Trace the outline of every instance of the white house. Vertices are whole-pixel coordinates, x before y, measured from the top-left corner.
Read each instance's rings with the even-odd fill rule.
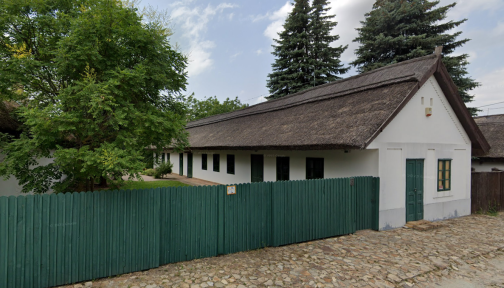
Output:
[[[499,170],[504,171],[504,114],[495,115],[476,117],[474,119],[477,124],[492,148],[485,155],[473,155],[475,156],[472,161],[472,168],[477,172],[484,172],[497,171]]]
[[[174,172],[219,183],[239,183],[261,181],[294,180],[356,176],[380,176],[380,229],[388,229],[402,226],[408,221],[423,219],[438,220],[470,214],[471,153],[486,153],[490,147],[458,95],[457,90],[441,60],[441,56],[434,54],[379,69],[353,77],[319,86],[275,100],[256,105],[237,111],[210,117],[189,123],[186,128],[189,133],[190,148],[182,154],[167,150],[162,154],[174,164]]]

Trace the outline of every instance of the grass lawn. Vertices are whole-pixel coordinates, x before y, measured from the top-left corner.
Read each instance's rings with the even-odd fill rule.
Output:
[[[136,189],[146,189],[164,187],[171,187],[188,186],[192,186],[187,184],[179,182],[180,181],[167,180],[163,180],[161,181],[148,181],[150,182],[144,181],[138,181],[132,182],[122,187],[121,186],[121,190]]]

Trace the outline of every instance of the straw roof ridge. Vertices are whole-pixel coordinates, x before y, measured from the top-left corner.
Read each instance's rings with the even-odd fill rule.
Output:
[[[477,124],[485,137],[489,143],[491,147],[488,153],[480,156],[480,158],[504,158],[504,114],[496,114],[498,115],[493,115],[474,117],[474,119]]]
[[[250,106],[246,108],[231,112],[212,116],[194,121],[187,124],[186,128],[192,128],[200,126],[207,125],[240,117],[264,113],[282,109],[286,109],[294,106],[316,101],[326,100],[330,98],[344,96],[358,92],[406,81],[414,81],[419,82],[426,71],[416,71],[414,74],[409,71],[401,71],[400,68],[407,65],[411,65],[417,62],[426,61],[425,66],[432,67],[437,60],[438,56],[433,54],[427,56],[416,58],[376,69],[371,71],[304,90],[287,96]],[[383,72],[388,70],[393,72],[388,74]]]
[[[263,150],[292,149],[305,150],[328,149],[365,149],[396,116],[429,78],[434,76],[471,140],[473,153],[486,153],[489,149],[488,143],[458,94],[458,90],[441,60],[441,55],[433,54],[384,67],[365,73],[311,88],[297,93],[228,113],[213,116],[188,123],[186,127],[189,137],[190,149],[225,150],[229,149],[252,150]]]

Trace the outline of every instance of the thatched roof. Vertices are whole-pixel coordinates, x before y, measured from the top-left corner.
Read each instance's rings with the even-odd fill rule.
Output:
[[[20,106],[18,104],[14,102],[0,101],[0,132],[5,133],[13,134],[17,134],[20,123],[14,119],[13,115],[12,114],[14,110],[15,109]]]
[[[364,149],[376,137],[426,81],[430,76],[435,75],[462,123],[471,138],[474,148],[483,150],[488,149],[488,145],[458,95],[456,89],[439,57],[435,54],[414,59],[385,67],[345,79],[319,86],[278,99],[255,105],[236,111],[218,115],[191,122],[186,126],[189,136],[191,149],[310,149],[351,148]]]
[[[499,115],[495,115],[476,117],[474,119],[477,124],[487,140],[490,144],[491,148],[487,154],[481,156],[480,158],[504,158],[504,114]]]

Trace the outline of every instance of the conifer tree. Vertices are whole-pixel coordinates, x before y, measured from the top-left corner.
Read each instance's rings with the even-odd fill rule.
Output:
[[[275,99],[311,87],[310,82],[311,69],[308,57],[309,41],[310,41],[308,32],[309,26],[309,18],[310,6],[308,0],[296,0],[292,11],[287,18],[284,26],[284,30],[279,35],[279,39],[273,39],[279,45],[273,45],[274,49],[272,53],[276,58],[274,63],[272,64],[273,72],[268,75],[267,86],[270,92],[268,99]]]
[[[331,31],[338,23],[330,20],[336,16],[334,15],[326,15],[330,8],[327,8],[328,2],[327,0],[313,0],[312,9],[310,13],[310,23],[309,27],[311,42],[309,57],[310,59],[310,63],[314,70],[314,77],[313,81],[315,86],[341,79],[338,75],[344,74],[348,71],[349,67],[345,68],[340,60],[341,54],[346,50],[348,45],[336,47],[331,47],[330,44],[339,39],[339,35],[331,35]]]
[[[391,64],[431,54],[437,46],[443,46],[443,62],[459,90],[459,94],[464,102],[471,102],[474,96],[468,94],[468,92],[480,85],[467,75],[468,55],[464,54],[456,56],[450,56],[456,49],[466,43],[471,39],[456,39],[461,35],[461,31],[449,34],[448,31],[462,24],[467,20],[440,22],[444,20],[448,11],[456,5],[456,3],[436,8],[440,1],[416,0],[377,0],[370,12],[365,14],[365,20],[361,22],[363,27],[357,28],[359,36],[353,41],[360,43],[360,47],[356,50],[357,59],[351,63],[360,72],[365,72]],[[475,113],[477,109],[469,108],[470,112]]]
[[[329,9],[327,0],[314,0],[311,7],[308,0],[296,0],[293,10],[286,20],[283,31],[279,35],[279,39],[273,40],[279,45],[275,45],[273,54],[276,58],[272,66],[273,72],[268,75],[267,85],[271,95],[266,99],[276,99],[318,85],[340,79],[339,75],[347,72],[348,68],[344,68],[339,59],[347,46],[331,47],[331,43],[339,39],[339,35],[330,35],[331,31],[338,23],[331,21],[334,15],[325,15]]]

